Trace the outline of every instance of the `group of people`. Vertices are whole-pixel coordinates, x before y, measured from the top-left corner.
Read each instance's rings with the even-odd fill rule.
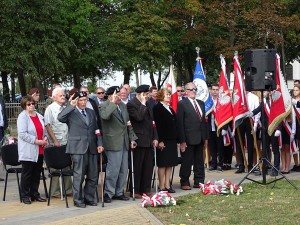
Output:
[[[155,154],[158,170],[159,190],[176,193],[171,184],[172,168],[178,164],[178,157],[181,156],[181,165],[179,173],[181,189],[186,190],[199,187],[199,183],[204,183],[205,177],[205,167],[204,160],[207,156],[210,171],[231,169],[233,153],[235,152],[238,169],[236,173],[245,172],[246,167],[250,172],[257,161],[261,150],[254,147],[254,138],[258,144],[263,134],[267,137],[268,157],[273,157],[276,170],[271,171],[271,176],[277,176],[280,166],[280,156],[282,164],[281,173],[289,173],[291,160],[290,145],[291,139],[300,140],[299,118],[300,114],[295,106],[291,115],[284,120],[285,125],[279,126],[270,137],[267,133],[262,134],[260,127],[268,125],[268,114],[270,94],[267,90],[262,97],[248,91],[247,96],[251,116],[244,119],[240,126],[241,140],[236,136],[230,138],[230,124],[224,125],[218,135],[213,112],[206,116],[204,103],[196,98],[197,88],[194,83],[190,82],[183,87],[177,86],[178,104],[176,113],[170,105],[171,97],[170,90],[142,85],[136,88],[136,96],[130,97],[131,90],[128,84],[121,86],[112,86],[106,90],[100,86],[96,90],[96,96],[89,96],[88,87],[83,87],[70,93],[68,101],[62,86],[56,85],[52,92],[52,96],[43,116],[36,110],[38,102],[38,90],[31,91],[29,95],[22,98],[20,106],[24,109],[20,114],[17,121],[18,131],[18,143],[19,159],[22,164],[23,170],[21,177],[21,194],[23,203],[29,204],[33,201],[45,201],[38,192],[40,176],[43,164],[43,149],[48,146],[59,146],[66,145],[66,153],[71,155],[74,173],[73,180],[66,180],[67,194],[73,194],[74,203],[76,207],[96,206],[95,195],[97,189],[99,169],[99,153],[107,159],[104,193],[104,202],[109,203],[113,200],[129,200],[124,191],[128,174],[132,162],[134,173],[134,183],[130,184],[130,196],[141,199],[143,194],[151,195],[151,184]],[[213,100],[216,104],[219,92],[218,84],[213,84],[210,89]],[[296,105],[300,98],[300,84],[295,84],[293,93]],[[59,184],[58,180],[53,184],[51,196],[60,196]],[[294,160],[295,164],[292,170],[300,172],[298,154],[294,154]],[[247,148],[248,160],[246,160],[242,149]],[[265,113],[264,121],[260,120],[260,112]],[[282,136],[282,144],[278,144],[278,136]],[[290,125],[290,134],[286,129],[286,124]],[[204,154],[204,149],[208,149],[208,154]],[[193,171],[193,181],[189,180]]]
[[[243,119],[242,123],[238,127],[239,131],[235,133],[234,137],[230,137],[231,133],[231,122],[222,127],[219,136],[217,134],[217,126],[214,117],[214,112],[208,116],[211,130],[209,140],[210,165],[209,170],[212,171],[216,170],[221,171],[231,169],[232,158],[235,153],[237,164],[237,169],[235,173],[242,173],[246,171],[255,173],[259,175],[261,171],[257,171],[258,168],[253,168],[257,163],[257,159],[262,157],[262,137],[265,136],[266,156],[267,158],[274,166],[269,173],[270,176],[278,176],[279,171],[283,174],[287,174],[291,171],[300,172],[299,157],[299,151],[298,146],[300,138],[300,108],[300,103],[297,102],[300,100],[300,88],[299,81],[295,79],[293,91],[291,93],[293,104],[292,111],[276,128],[272,135],[268,135],[268,130],[270,111],[270,107],[272,103],[272,98],[271,91],[264,90],[262,97],[260,92],[246,92],[246,95],[250,116]],[[212,84],[210,91],[215,105],[219,95],[219,88],[218,84]],[[292,155],[294,160],[294,165],[291,169],[291,161]],[[244,151],[247,150],[247,159]],[[271,168],[273,166],[267,165]],[[240,133],[240,139],[238,133]]]

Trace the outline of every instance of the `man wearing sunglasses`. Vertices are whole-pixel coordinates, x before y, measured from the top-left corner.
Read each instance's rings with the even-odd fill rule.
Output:
[[[186,91],[184,91],[182,86],[177,86],[176,89],[177,89],[178,101],[180,101],[184,98],[183,93]]]
[[[191,166],[194,165],[193,169],[194,173],[194,188],[199,188],[199,183],[204,183],[205,176],[204,167],[203,150],[205,144],[207,147],[207,143],[209,135],[209,128],[205,113],[205,107],[204,102],[196,99],[197,88],[194,83],[191,82],[186,84],[185,88],[187,97],[178,103],[177,114],[177,123],[179,138],[181,155],[182,161],[179,175],[180,175],[181,190],[191,190],[189,178],[191,174]]]
[[[96,96],[95,101],[98,107],[103,103],[104,103],[105,100],[104,96],[105,98],[105,89],[101,87],[98,87],[96,90]]]

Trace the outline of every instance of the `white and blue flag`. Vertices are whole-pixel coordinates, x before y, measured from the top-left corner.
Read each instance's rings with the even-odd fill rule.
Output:
[[[210,94],[208,87],[206,83],[206,78],[203,69],[201,59],[200,57],[197,57],[195,70],[194,73],[193,82],[196,86],[197,87],[197,91],[196,98],[204,102],[205,104],[205,112],[206,116],[212,111],[214,107],[214,103]]]

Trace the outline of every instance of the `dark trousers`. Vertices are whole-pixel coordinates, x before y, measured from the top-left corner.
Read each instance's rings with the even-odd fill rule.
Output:
[[[274,166],[278,171],[280,168],[280,153],[279,149],[278,138],[274,136],[275,132],[275,130],[271,136],[269,136],[267,132],[265,133],[266,145],[266,157],[269,158],[269,154],[268,154],[270,150],[270,144],[272,145],[272,149],[274,157]]]
[[[22,198],[38,197],[41,195],[38,191],[39,186],[40,182],[40,178],[43,164],[43,155],[39,155],[38,157],[38,161],[37,162],[27,161],[21,161],[22,166],[21,181],[21,185],[20,183],[21,189],[21,194]]]
[[[204,167],[203,152],[203,143],[196,145],[188,145],[185,151],[181,153],[181,158],[182,160],[179,174],[181,179],[180,180],[181,186],[186,185],[190,186],[189,178],[191,174],[191,166],[194,165],[193,167],[194,177],[194,184],[198,185],[200,183],[204,183],[205,175]]]
[[[224,164],[232,164],[233,150],[233,149],[232,145],[228,145],[230,146],[224,146]]]
[[[238,128],[240,131],[242,141],[242,145],[245,146],[245,137],[246,135],[247,142],[248,162],[248,167],[252,168],[253,164],[253,157],[254,141],[252,133],[251,135],[252,129],[250,119],[251,118],[245,118],[241,125]],[[235,137],[236,145],[236,149],[239,153],[238,154],[240,158],[239,159],[240,163],[241,163],[240,167],[243,168],[245,167],[244,162],[244,158],[242,153],[242,149],[238,135],[238,130],[236,130]]]
[[[214,167],[219,166],[223,166],[224,156],[224,146],[223,137],[220,133],[219,137],[217,137],[216,131],[211,131],[210,134],[208,142],[209,142],[209,147],[212,160],[211,162],[211,166]]]
[[[133,157],[134,177],[134,183],[135,193],[139,194],[148,193],[151,191],[151,182],[152,178],[154,153],[152,148],[147,148],[137,147],[133,152]]]
[[[74,202],[79,203],[84,203],[84,201],[93,202],[94,202],[94,199],[96,191],[98,179],[98,154],[90,154],[88,150],[85,154],[71,154],[71,156],[73,163],[73,198]],[[85,180],[84,193],[83,194],[82,185],[85,178]]]

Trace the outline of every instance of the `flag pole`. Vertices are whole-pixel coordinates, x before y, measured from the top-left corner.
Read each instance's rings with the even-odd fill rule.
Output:
[[[210,157],[209,153],[209,149],[208,144],[205,148],[205,153],[204,151],[205,157],[204,155],[205,159],[205,163],[207,167],[208,169],[209,167],[209,157],[210,159],[209,155]],[[200,48],[198,47],[195,48],[197,55],[196,61],[199,60],[200,60]]]
[[[249,117],[252,131],[254,143],[254,147],[255,147],[258,160],[262,159],[261,158],[261,151],[259,151],[257,143],[256,133],[254,132],[254,128],[252,119]]]
[[[235,128],[237,129],[238,137],[239,141],[243,156],[244,160],[245,170],[249,171],[248,170],[248,165],[246,156],[244,146],[243,144],[241,135],[239,127]]]

